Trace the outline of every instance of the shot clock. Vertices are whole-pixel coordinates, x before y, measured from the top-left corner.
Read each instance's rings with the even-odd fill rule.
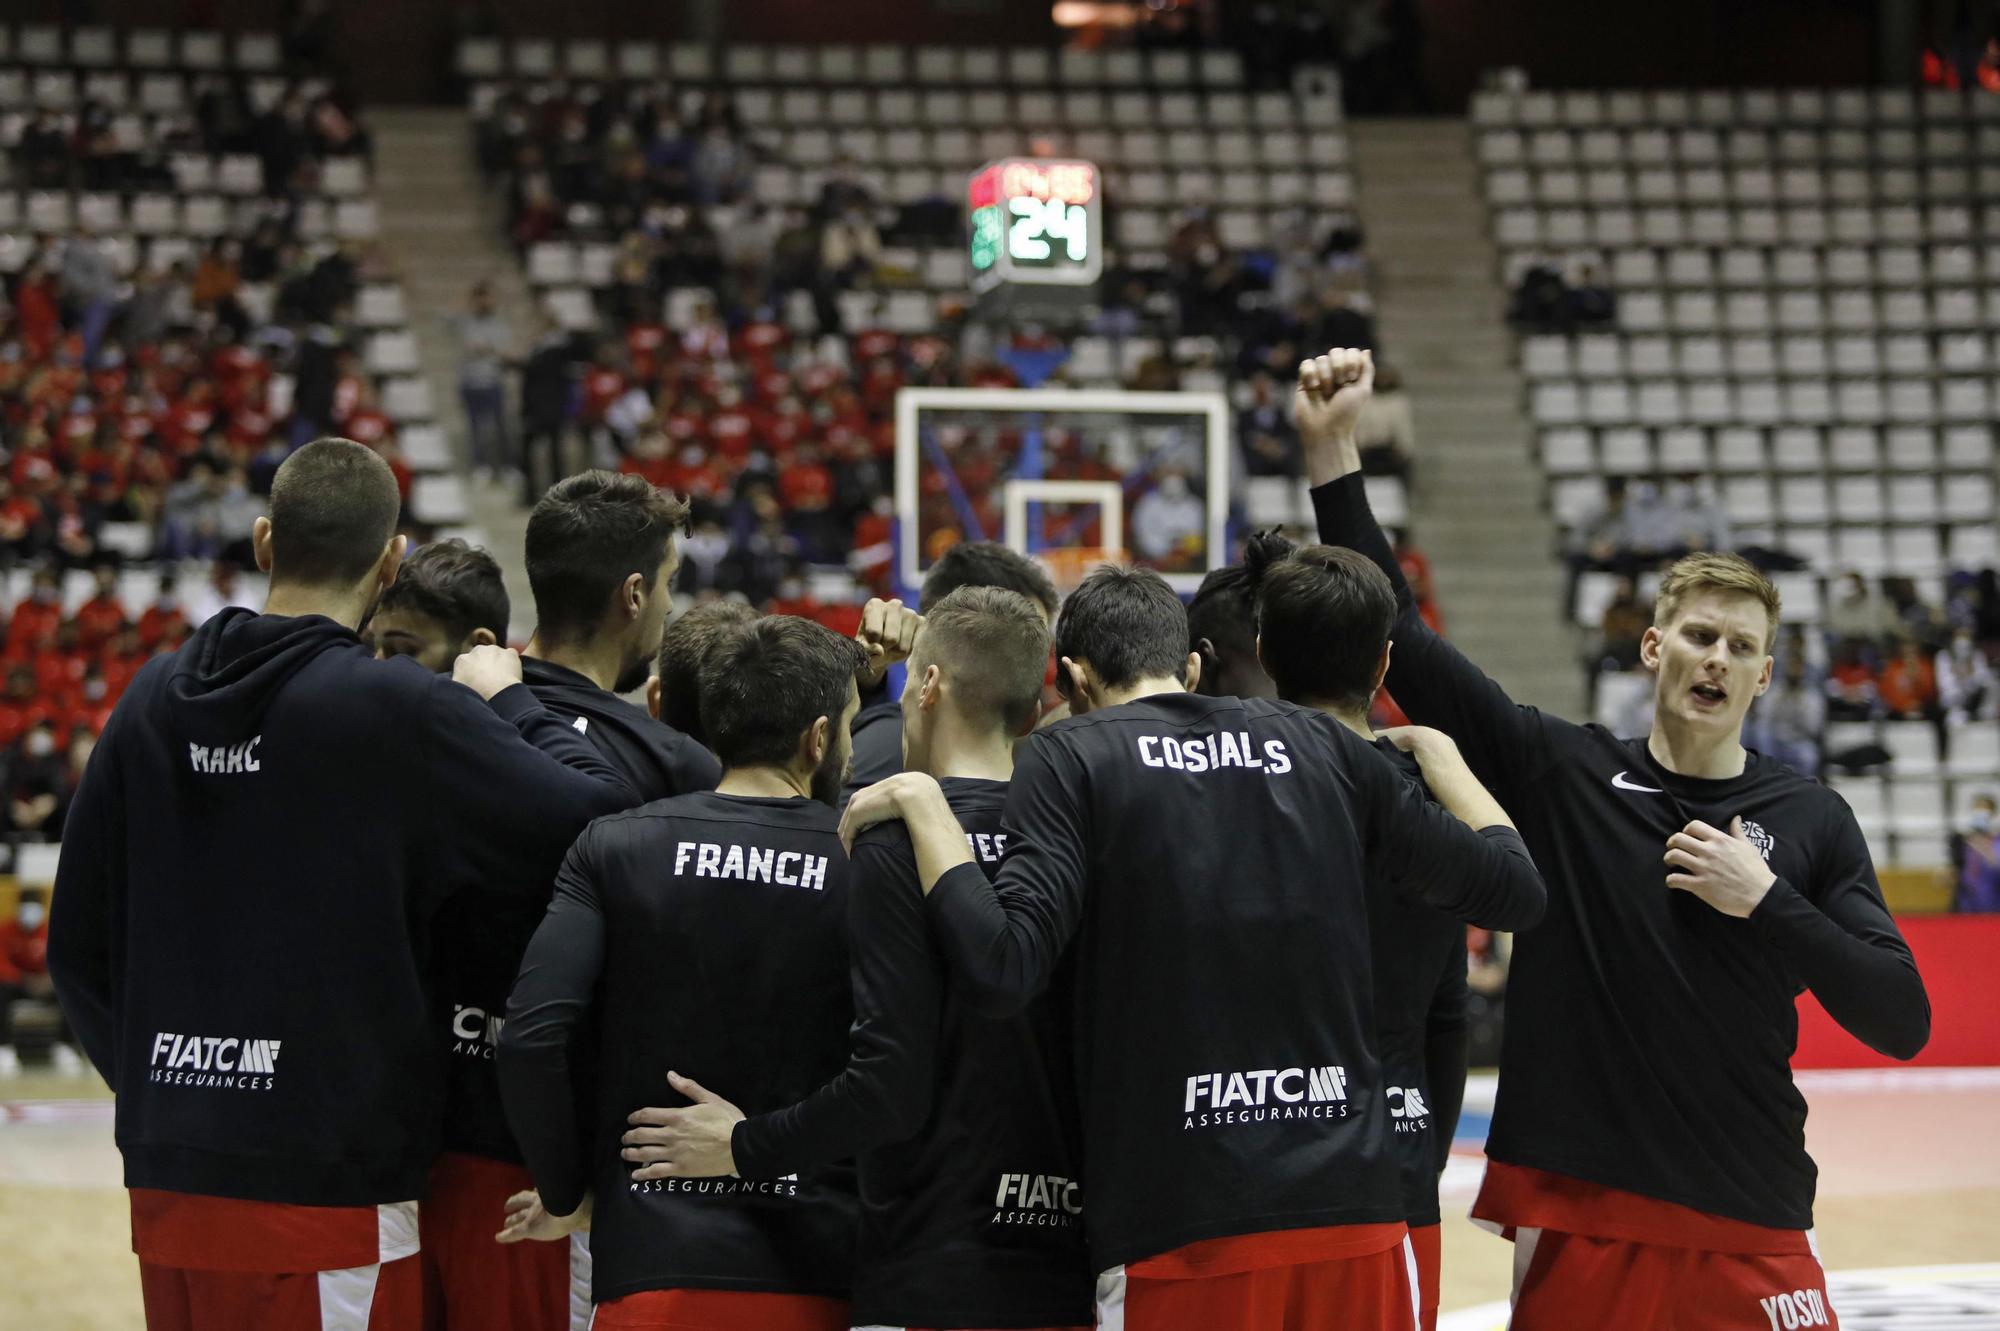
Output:
[[[983,305],[1017,308],[1023,296],[1054,297],[1053,301],[1030,299],[1029,304],[1070,304],[1098,281],[1102,268],[1102,175],[1088,162],[1009,158],[990,163],[973,173],[968,189],[969,255],[973,290]],[[1064,288],[1073,294],[1071,301],[1062,299]]]

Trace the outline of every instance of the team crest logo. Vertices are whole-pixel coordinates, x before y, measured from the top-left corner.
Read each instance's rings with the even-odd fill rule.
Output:
[[[1775,838],[1757,822],[1746,819],[1742,822],[1743,835],[1759,852],[1765,862],[1769,862],[1775,846]]]

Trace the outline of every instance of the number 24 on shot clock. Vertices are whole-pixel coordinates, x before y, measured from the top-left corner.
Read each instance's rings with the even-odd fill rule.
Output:
[[[975,291],[984,292],[1004,283],[1053,286],[1081,286],[1096,283],[1101,273],[1102,204],[1100,172],[1088,162],[1008,158],[989,163],[973,174],[968,192],[969,254]]]

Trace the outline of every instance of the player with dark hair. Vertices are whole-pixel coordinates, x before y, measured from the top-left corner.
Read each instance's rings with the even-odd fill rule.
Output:
[[[1804,1144],[1805,1104],[1790,1076],[1798,991],[1809,988],[1833,1018],[1872,1049],[1909,1059],[1927,1042],[1930,1006],[1910,952],[1883,903],[1866,844],[1851,812],[1836,794],[1741,745],[1743,717],[1770,681],[1779,607],[1777,588],[1736,555],[1692,554],[1665,575],[1640,657],[1657,682],[1651,734],[1629,740],[1513,703],[1501,688],[1424,624],[1363,492],[1353,424],[1373,388],[1371,353],[1339,350],[1302,364],[1297,403],[1322,539],[1363,552],[1392,582],[1400,608],[1389,685],[1410,717],[1450,731],[1473,767],[1514,811],[1551,884],[1549,916],[1515,946],[1487,1174],[1473,1214],[1515,1239],[1516,1331],[1622,1324],[1748,1328],[1825,1312],[1824,1275],[1810,1239],[1815,1170]]]
[[[1253,534],[1242,562],[1207,572],[1188,606],[1189,651],[1201,659],[1198,691],[1207,696],[1276,697],[1274,686],[1258,660],[1256,647],[1255,596],[1256,581],[1266,557],[1257,552],[1273,548],[1272,540],[1290,549],[1282,537]]]
[[[846,1329],[856,1208],[851,1167],[801,1171],[796,1176],[633,1183],[618,1144],[630,1113],[699,1082],[730,1086],[751,1113],[788,1106],[837,1074],[846,1062],[851,1014],[846,933],[848,873],[832,807],[845,773],[861,648],[805,619],[773,615],[732,631],[709,652],[703,673],[702,719],[725,771],[717,790],[660,801],[591,824],[558,873],[555,900],[528,948],[500,1038],[499,1074],[508,1114],[540,1191],[511,1217],[505,1238],[554,1236],[588,1217],[592,1229],[594,1324],[600,1331],[659,1326],[752,1326],[777,1331]],[[579,1122],[577,1100],[587,1090],[596,1121]]]
[[[952,986],[926,921],[914,852],[902,827],[888,823],[862,833],[853,846],[850,918],[855,1021],[847,1070],[798,1105],[746,1119],[733,1103],[697,1090],[691,1108],[640,1111],[625,1139],[638,1181],[737,1174],[762,1178],[858,1155],[862,1204],[853,1314],[856,1324],[922,1328],[1087,1327],[1093,1323],[1091,1279],[1085,1257],[1075,1102],[1066,1028],[1052,1004],[1039,1000],[1017,1016],[994,1020],[974,1013]],[[1007,844],[1000,820],[1017,740],[1035,724],[1049,649],[1048,626],[1041,607],[1018,592],[966,585],[930,605],[909,660],[909,683],[903,695],[905,766],[936,777],[981,863],[997,865]]]
[[[526,562],[538,623],[526,657],[562,669],[561,682],[586,682],[601,691],[627,695],[644,685],[671,608],[671,580],[679,565],[673,537],[688,524],[688,504],[634,474],[592,469],[569,477],[549,489],[531,511],[526,532]]]
[[[251,542],[271,585],[264,613],[231,607],[208,619],[183,648],[141,669],[112,715],[73,800],[54,900],[50,959],[57,990],[77,1035],[113,1091],[149,1327],[154,1331],[286,1331],[335,1325],[402,1330],[420,1318],[417,1204],[437,1149],[444,1087],[425,975],[430,920],[447,894],[469,884],[543,894],[566,846],[591,817],[620,807],[612,772],[588,744],[521,687],[514,654],[486,645],[459,659],[454,679],[374,658],[355,633],[402,562],[396,479],[376,453],[350,440],[324,439],[304,446],[281,465]]]
[[[1438,776],[1434,806],[1362,739],[1324,714],[1280,701],[1198,696],[1184,606],[1157,573],[1109,567],[1094,571],[1065,602],[1055,633],[1061,679],[1074,712],[1019,748],[1004,815],[1009,854],[988,881],[935,779],[908,772],[854,797],[842,832],[901,817],[914,846],[930,922],[968,1000],[995,1014],[1016,1011],[1047,988],[1066,949],[1075,968],[1070,1005],[1081,1101],[1091,1262],[1099,1269],[1099,1323],[1151,1331],[1413,1326],[1414,1293],[1386,1087],[1372,1049],[1366,877],[1373,873],[1442,908],[1520,927],[1539,915],[1543,889],[1504,813],[1462,770]]]
[[[860,639],[870,652],[869,670],[862,676],[863,707],[854,727],[854,769],[846,795],[902,770],[901,708],[887,693],[886,672],[891,665],[907,656],[918,618],[898,601],[871,600],[865,608]],[[1061,600],[1049,575],[1033,560],[1001,544],[985,541],[960,543],[947,551],[928,569],[922,586],[921,607],[928,608],[963,586],[990,586],[1018,592],[1042,609],[1052,624]]]
[[[538,502],[527,521],[526,555],[539,626],[522,662],[523,679],[540,702],[593,745],[620,777],[627,808],[716,787],[722,768],[700,744],[617,695],[644,683],[670,604],[670,586],[679,561],[673,537],[686,521],[687,505],[636,476],[589,470],[558,482]],[[425,1262],[437,1325],[448,1331],[561,1331],[571,1324],[572,1307],[587,1306],[591,1253],[581,1233],[565,1244],[495,1244],[510,1198],[534,1187],[504,1115],[493,1062],[502,1014],[527,945],[546,913],[547,897],[523,902],[472,890],[448,901],[435,923],[438,987],[450,1064],[444,1146],[423,1213]]]
[[[1416,1260],[1420,1328],[1433,1331],[1440,1299],[1441,1225],[1438,1185],[1461,1109],[1466,1076],[1467,924],[1489,925],[1489,920],[1456,918],[1381,882],[1370,882],[1369,909],[1376,1032],[1401,1175],[1403,1210]],[[1411,726],[1376,736],[1368,718],[1391,658],[1390,630],[1398,614],[1394,592],[1381,572],[1354,551],[1325,546],[1294,547],[1280,536],[1254,536],[1244,558],[1257,628],[1256,649],[1280,699],[1324,712],[1373,745],[1412,782],[1425,782],[1437,771],[1463,771],[1463,762],[1448,736]]]
[[[404,560],[395,582],[385,589],[364,630],[364,639],[372,640],[379,659],[408,655],[433,673],[449,671],[457,657],[477,646],[503,644],[512,612],[501,570],[491,554],[454,537],[429,543]]]
[[[668,625],[661,639],[654,675],[648,686],[648,709],[662,722],[703,744],[708,743],[700,712],[700,671],[710,647],[731,630],[756,620],[760,616],[754,608],[742,602],[720,600],[694,606]]]

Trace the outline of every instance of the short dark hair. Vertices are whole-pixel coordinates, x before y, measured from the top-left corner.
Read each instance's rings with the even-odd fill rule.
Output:
[[[1259,581],[1256,602],[1262,662],[1283,699],[1293,702],[1365,707],[1372,697],[1375,670],[1398,613],[1396,596],[1387,577],[1367,557],[1349,549],[1310,544],[1269,565]]]
[[[540,633],[546,639],[569,640],[587,636],[596,628],[613,593],[635,572],[650,581],[668,558],[673,534],[687,524],[688,504],[635,474],[593,469],[568,477],[550,488],[533,508],[526,527],[526,565]]]
[[[793,616],[772,615],[721,634],[702,660],[700,712],[709,746],[726,767],[781,764],[790,761],[803,735],[821,715],[838,721],[855,686],[853,677],[866,660],[862,646],[812,621]]]
[[[997,587],[1017,592],[1040,604],[1050,617],[1054,616],[1061,601],[1052,579],[1037,562],[1003,545],[984,541],[959,544],[946,551],[927,571],[921,589],[921,608],[926,612],[957,589],[968,586]]]
[[[912,683],[920,678],[923,667],[937,663],[948,674],[965,716],[1012,734],[1029,724],[1038,713],[1049,658],[1050,636],[1046,621],[1029,596],[999,587],[961,587],[927,609],[910,663]]]
[[[283,462],[274,476],[270,497],[272,579],[312,586],[347,587],[361,580],[381,557],[397,526],[401,502],[396,477],[382,458],[366,446],[343,438],[326,437],[304,445]]]
[[[1105,565],[1090,573],[1063,603],[1055,634],[1057,653],[1074,661],[1088,661],[1105,687],[1118,688],[1148,677],[1183,677],[1187,653],[1187,611],[1178,596],[1160,575],[1147,568]]]
[[[504,644],[512,610],[501,569],[490,553],[455,537],[433,541],[405,559],[395,582],[383,592],[377,611],[409,609],[436,621],[455,644],[478,628],[488,629]]]
[[[1253,533],[1247,540],[1242,561],[1207,573],[1188,606],[1189,652],[1197,651],[1202,639],[1210,640],[1220,657],[1254,657],[1257,632],[1255,607],[1258,584],[1271,564],[1290,555],[1296,547],[1275,529]]]
[[[700,707],[702,663],[717,640],[732,629],[758,619],[758,611],[743,602],[722,600],[694,606],[669,624],[664,631],[655,669],[660,681],[660,720],[704,744],[708,743]]]

